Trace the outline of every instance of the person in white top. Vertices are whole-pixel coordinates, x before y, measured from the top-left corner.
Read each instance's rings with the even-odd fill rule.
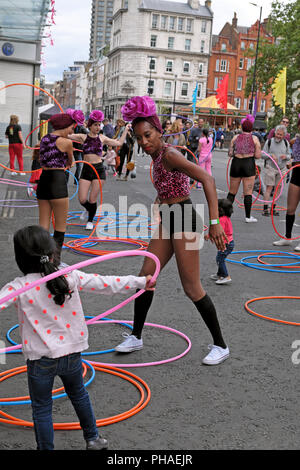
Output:
[[[73,405],[82,427],[87,450],[98,450],[108,447],[107,440],[99,436],[93,411],[88,394],[83,384],[81,352],[88,348],[88,332],[79,293],[84,292],[109,295],[116,293],[127,293],[133,289],[153,290],[155,282],[151,281],[151,276],[144,277],[128,276],[103,276],[96,273],[90,274],[75,270],[66,275],[58,277],[24,292],[1,304],[1,310],[13,304],[17,305],[23,354],[27,362],[27,370],[29,390],[31,401],[35,434],[38,450],[54,450],[54,443],[52,413],[52,390],[54,378],[57,374],[62,380],[65,390]],[[40,226],[28,226],[17,231],[14,236],[14,246],[16,262],[23,275],[6,284],[0,291],[0,301],[9,294],[41,278],[57,271],[54,254],[56,248],[55,241],[45,229]]]

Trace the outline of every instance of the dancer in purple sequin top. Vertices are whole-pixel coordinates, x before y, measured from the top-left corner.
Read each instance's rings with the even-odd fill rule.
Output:
[[[89,164],[84,164],[80,178],[78,198],[80,203],[86,210],[81,214],[80,219],[84,221],[87,219],[86,230],[93,230],[93,222],[97,209],[97,201],[100,191],[98,176],[101,180],[101,184],[106,178],[106,172],[103,164],[102,153],[103,144],[114,147],[122,146],[125,140],[129,126],[127,126],[124,132],[119,140],[109,138],[100,133],[101,126],[101,122],[104,118],[103,113],[99,110],[93,110],[90,115],[87,126],[89,130],[89,134],[69,134],[69,140],[77,141],[82,144],[83,160]]]
[[[60,136],[52,134],[48,134],[42,138],[40,144],[40,163],[42,167],[47,168],[65,168],[67,164],[68,160],[68,152],[62,152],[56,147],[56,142],[59,137]]]
[[[215,242],[218,249],[224,250],[227,238],[218,218],[218,202],[214,178],[197,165],[189,161],[173,145],[166,146],[163,140],[163,131],[156,110],[155,104],[150,97],[132,97],[122,109],[123,119],[132,121],[133,130],[138,143],[146,153],[150,155],[153,161],[153,181],[158,194],[154,205],[158,226],[148,246],[148,251],[154,254],[160,259],[161,270],[175,254],[179,274],[184,291],[193,302],[213,337],[213,345],[209,354],[203,359],[204,363],[212,365],[218,364],[228,358],[229,350],[223,338],[215,308],[212,301],[203,288],[200,278],[200,264],[199,259],[200,235],[203,230],[203,221],[194,208],[190,197],[189,179],[197,180],[202,183],[207,201],[210,220],[209,234],[211,241]],[[125,353],[143,348],[142,333],[145,320],[153,298],[153,292],[145,292],[135,300],[134,313],[134,321],[132,334],[114,349]],[[141,273],[153,274],[155,267],[153,261],[145,259]],[[167,294],[171,295],[172,286]]]

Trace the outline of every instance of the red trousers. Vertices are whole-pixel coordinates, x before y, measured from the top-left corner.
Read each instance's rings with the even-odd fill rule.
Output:
[[[23,166],[23,144],[19,143],[14,143],[16,144],[9,144],[10,167],[11,171],[12,170],[16,169],[14,167],[15,157],[17,157],[19,168],[20,171],[23,171],[24,167]]]

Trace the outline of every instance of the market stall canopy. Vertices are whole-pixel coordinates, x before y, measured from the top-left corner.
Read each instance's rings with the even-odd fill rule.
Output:
[[[219,104],[216,98],[216,95],[212,95],[200,101],[196,102],[196,108],[203,108],[218,109],[222,109]],[[238,108],[237,108],[229,103],[227,103],[227,109],[231,110],[235,110],[238,111]]]

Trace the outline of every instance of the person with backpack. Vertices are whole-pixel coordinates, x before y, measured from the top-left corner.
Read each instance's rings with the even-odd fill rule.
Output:
[[[278,125],[275,130],[275,136],[267,140],[263,149],[262,157],[265,161],[264,181],[266,186],[266,190],[264,196],[264,201],[269,201],[271,195],[272,189],[276,187],[282,176],[281,171],[291,164],[290,145],[286,138],[286,125]],[[269,203],[265,203],[262,215],[266,216],[270,216],[270,212],[268,208]],[[273,210],[273,215],[279,215],[279,212],[275,210],[276,205],[274,203]],[[276,163],[274,163],[268,155],[269,154]]]

